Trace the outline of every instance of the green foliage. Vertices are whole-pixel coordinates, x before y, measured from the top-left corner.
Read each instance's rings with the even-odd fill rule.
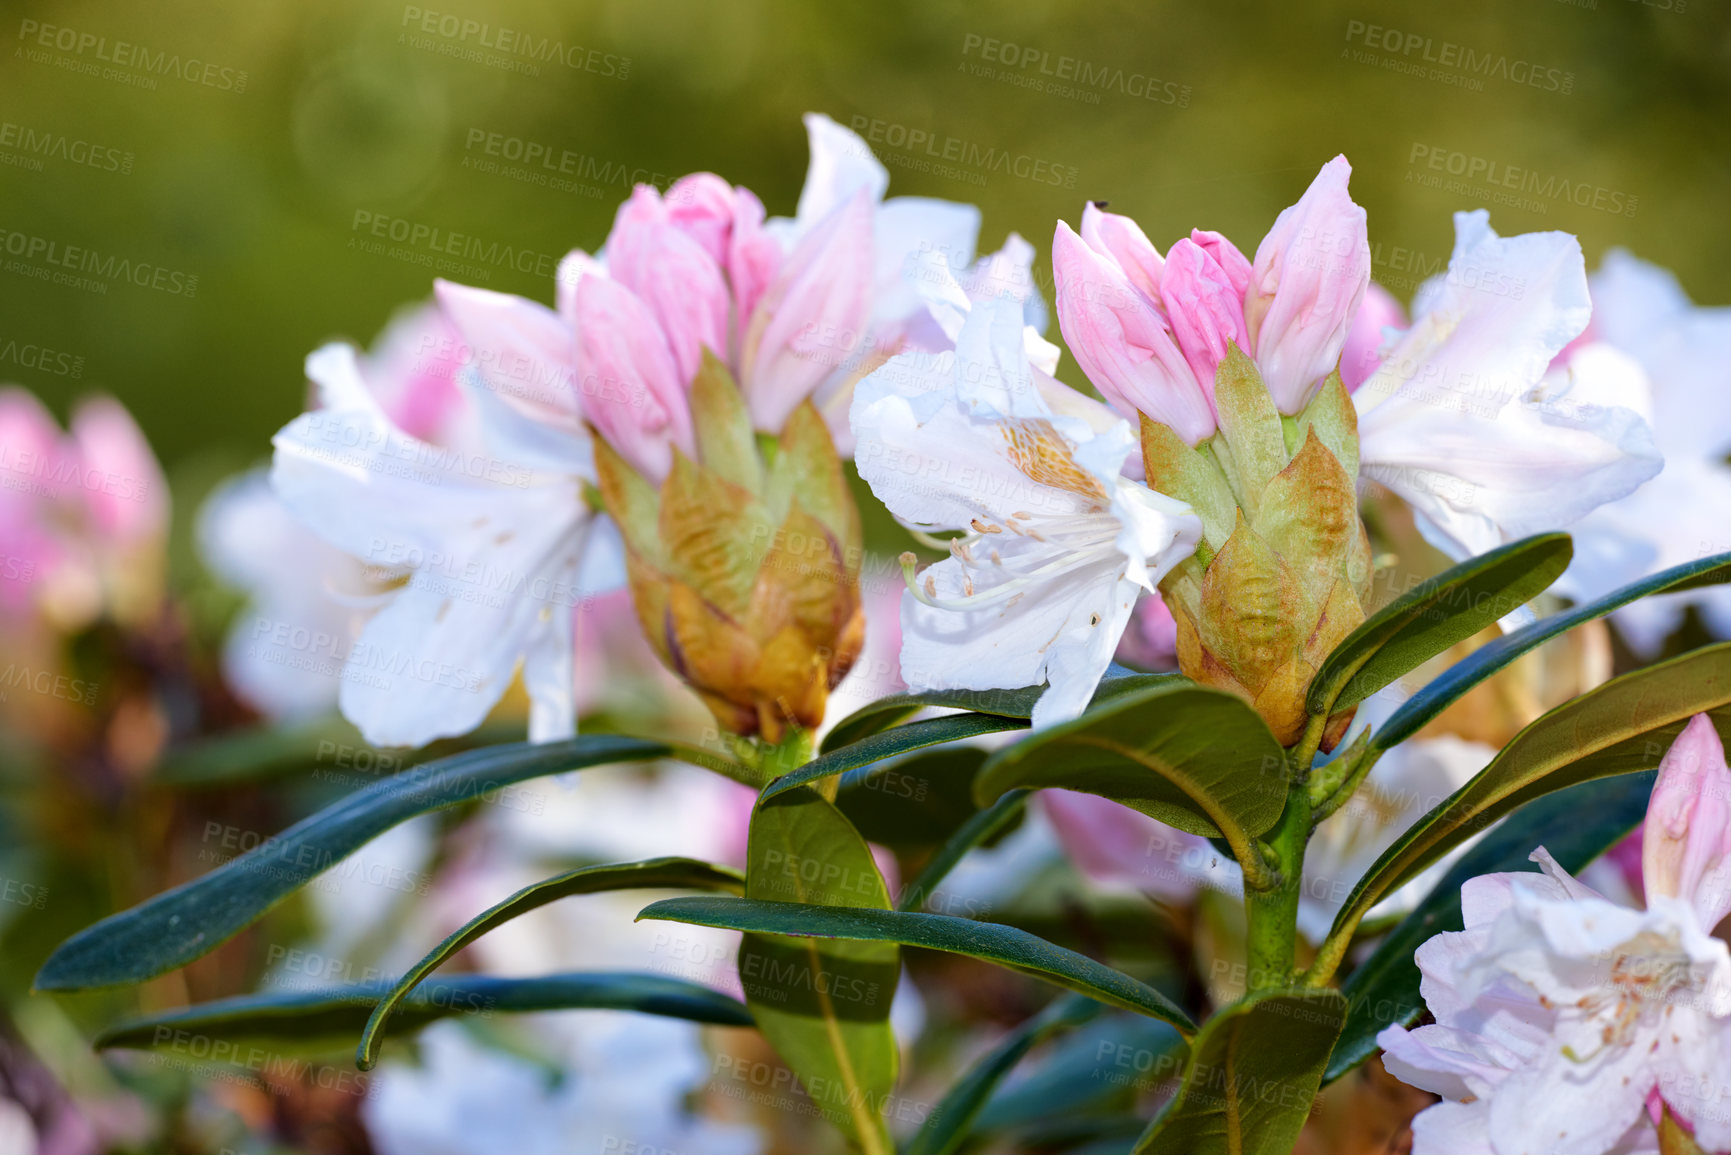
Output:
[[[441,759],[360,790],[217,869],[81,931],[57,948],[37,974],[37,989],[74,990],[141,982],[199,958],[244,929],[276,904],[380,834],[417,815],[473,800],[529,779],[611,763],[645,760],[674,753],[668,744],[608,735],[584,735],[564,742],[497,746]]]
[[[402,975],[375,1007],[363,1030],[357,1053],[357,1066],[364,1070],[374,1067],[388,1020],[399,1005],[436,969],[448,959],[490,931],[530,911],[566,897],[626,889],[714,889],[742,893],[745,880],[738,872],[692,859],[669,857],[630,863],[602,865],[575,869],[526,887],[467,922]]]
[[[1175,1097],[1152,1123],[1135,1150],[1150,1155],[1288,1155],[1310,1111],[1330,1052],[1345,1016],[1347,1002],[1337,991],[1312,990],[1258,992],[1216,1013],[1192,1042],[1183,1080]]]
[[[1275,824],[1286,802],[1286,755],[1255,710],[1237,696],[1185,682],[1168,681],[1113,697],[1068,723],[1045,729],[993,755],[976,781],[976,798],[985,803],[1012,789],[1059,787],[1105,796],[1185,831],[1207,836],[1223,835],[1240,847]]]
[[[1417,585],[1371,616],[1334,649],[1312,680],[1306,703],[1310,714],[1337,713],[1353,706],[1430,659],[1514,612],[1550,586],[1567,567],[1574,551],[1568,534],[1554,533],[1530,537],[1475,557]]]
[[[752,933],[743,937],[739,952],[739,978],[758,1027],[798,1077],[815,1103],[868,1155],[890,1155],[894,1151],[881,1109],[895,1088],[899,1054],[888,1016],[901,968],[898,946],[881,941],[832,941]],[[891,905],[889,893],[866,843],[833,804],[809,788],[761,799],[752,817],[745,891],[748,899],[887,912]]]
[[[1188,1033],[1196,1029],[1188,1015],[1159,991],[1115,969],[1014,927],[938,914],[887,911],[853,907],[813,907],[794,903],[696,897],[660,900],[641,911],[639,919],[658,919],[753,932],[890,942],[969,956],[1037,977],[1111,1005],[1161,1019]]]
[[[661,975],[623,972],[581,972],[522,979],[466,975],[439,979],[405,998],[384,1033],[405,1034],[445,1017],[581,1009],[627,1010],[723,1026],[752,1026],[751,1014],[737,1000],[696,983]],[[94,1042],[97,1047],[134,1047],[177,1046],[190,1037],[216,1044],[265,1043],[344,1046],[363,1026],[390,984],[383,980],[319,990],[251,995],[209,1002],[130,1020],[101,1033]],[[232,1052],[218,1046],[210,1052],[215,1059]]]

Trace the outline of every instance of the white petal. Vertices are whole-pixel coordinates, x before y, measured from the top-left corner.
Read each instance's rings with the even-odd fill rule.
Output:
[[[811,227],[849,199],[862,187],[868,189],[874,202],[882,200],[889,184],[889,174],[862,139],[824,114],[808,112],[803,118],[808,134],[810,155],[807,173],[796,211],[797,227],[802,230]]]
[[[1641,379],[1628,360],[1604,349],[1601,355],[1578,357],[1567,374],[1556,375],[1504,405],[1490,399],[1458,409],[1438,408],[1416,394],[1402,393],[1371,410],[1362,421],[1362,473],[1392,489],[1414,507],[1427,540],[1454,558],[1463,559],[1527,535],[1565,526],[1601,505],[1627,495],[1660,470],[1661,462],[1647,425],[1625,401],[1636,402]]]

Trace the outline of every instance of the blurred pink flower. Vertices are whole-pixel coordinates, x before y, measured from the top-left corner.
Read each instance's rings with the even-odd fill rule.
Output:
[[[160,599],[170,500],[163,474],[143,434],[123,406],[109,397],[85,399],[73,412],[68,435],[62,435],[50,412],[30,393],[15,386],[0,388],[0,543],[0,612],[12,616],[40,614],[58,629],[77,630],[104,613],[124,622],[138,621],[156,612]]]
[[[1390,292],[1375,282],[1371,282],[1347,335],[1340,361],[1340,371],[1343,382],[1349,390],[1355,390],[1381,366],[1383,346],[1388,339],[1388,330],[1404,330],[1407,324],[1403,306]]]

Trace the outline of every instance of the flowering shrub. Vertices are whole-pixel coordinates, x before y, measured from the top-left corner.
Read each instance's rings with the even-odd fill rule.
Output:
[[[137,984],[201,958],[385,833],[434,811],[479,801],[505,841],[530,837],[541,814],[509,792],[539,777],[672,761],[709,784],[637,796],[681,852],[656,854],[592,817],[584,836],[614,847],[437,922],[450,935],[383,974],[190,1006],[118,1024],[100,1041],[133,1048],[350,1031],[368,1069],[395,1037],[438,1019],[548,1010],[625,1010],[670,1019],[630,1055],[663,1100],[702,1080],[689,1023],[757,1031],[834,1132],[868,1155],[957,1151],[1002,1122],[1005,1079],[1029,1048],[1073,1035],[1095,1041],[1093,1080],[1127,1092],[1116,1126],[1136,1152],[1291,1152],[1320,1092],[1384,1049],[1388,1072],[1446,1100],[1417,1116],[1416,1151],[1727,1150],[1731,955],[1711,931],[1726,911],[1731,822],[1721,735],[1731,726],[1731,644],[1710,644],[1606,681],[1584,658],[1566,695],[1535,695],[1517,718],[1471,714],[1488,686],[1522,686],[1545,643],[1611,615],[1651,621],[1640,599],[1681,590],[1717,609],[1731,554],[1648,549],[1618,516],[1676,443],[1720,486],[1725,432],[1688,437],[1650,397],[1648,374],[1677,373],[1674,350],[1618,319],[1648,273],[1619,256],[1592,286],[1576,239],[1558,232],[1499,237],[1484,211],[1457,214],[1454,256],[1407,310],[1370,281],[1369,221],[1337,156],[1249,251],[1199,228],[1161,252],[1134,221],[1092,203],[1053,237],[1057,321],[1092,394],[1062,383],[1021,237],[977,262],[973,207],[885,195],[889,176],[847,129],[813,114],[808,182],[790,219],[711,173],[633,192],[601,248],[561,262],[551,305],[443,281],[369,353],[334,343],[307,357],[317,402],[278,433],[269,477],[233,481],[203,516],[206,552],[253,600],[225,655],[234,689],[270,717],[305,719],[335,703],[370,743],[416,748],[527,710],[527,742],[491,742],[381,775],[201,876],[71,936],[36,977],[48,992]],[[1034,920],[995,919],[993,907],[1040,881],[1016,856],[1042,830],[1093,878],[1194,905],[1219,950],[1196,984],[1070,949]],[[962,956],[1064,989],[929,1102],[910,1106],[904,1042],[918,1017],[903,948]],[[161,510],[55,484],[0,492],[0,514],[43,568],[80,565],[84,583],[121,596],[121,552],[160,530]],[[513,933],[530,911],[585,895],[656,929],[680,967],[566,970],[603,954],[547,947],[543,974],[473,975],[440,970],[461,951]],[[393,1074],[369,1116],[411,1145],[436,1132],[414,1103],[459,1100],[465,1070],[595,1139],[607,1094],[547,1089],[512,1059],[477,1057],[446,1024],[430,1029],[425,1071]],[[6,395],[0,419],[31,426],[42,460],[149,462],[111,407],[83,410],[69,444],[20,396]],[[1617,904],[1574,878],[1644,815],[1645,910]],[[602,700],[617,714],[671,682],[690,688],[704,722],[577,725]],[[868,554],[857,499],[867,491],[934,560]],[[1163,636],[1177,671],[1144,674],[1113,662],[1141,603],[1136,639]],[[740,1130],[692,1125],[653,1133],[730,1150],[752,1147]],[[1074,1105],[1054,1091],[1019,1104],[1021,1126],[1065,1122]],[[857,664],[874,690],[843,718],[831,706]],[[603,1032],[560,1038],[563,1063],[594,1063]],[[31,591],[5,585],[0,610],[25,617]],[[699,825],[683,829],[677,794],[705,799]],[[1608,545],[1578,556],[1565,525]],[[1561,578],[1577,599],[1566,610],[1545,594]],[[698,892],[639,904],[630,890]]]

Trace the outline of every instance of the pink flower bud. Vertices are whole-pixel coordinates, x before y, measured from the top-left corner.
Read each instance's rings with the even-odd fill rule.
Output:
[[[1059,222],[1054,239],[1053,254],[1059,327],[1082,370],[1118,412],[1132,419],[1138,411],[1170,427],[1193,446],[1214,434],[1216,427],[1211,376],[1200,382],[1151,301],[1135,287],[1118,262],[1094,250],[1064,222]]]
[[[1233,288],[1227,273],[1197,242],[1182,239],[1169,250],[1160,286],[1161,297],[1169,325],[1197,381],[1213,383],[1218,366],[1232,342],[1243,348],[1247,345],[1241,293]]]
[[[127,548],[156,539],[167,529],[169,502],[166,482],[146,438],[124,407],[112,398],[96,397],[82,403],[74,413],[70,424],[71,442],[79,464],[83,498],[99,548]]]
[[[714,173],[703,172],[682,177],[669,188],[664,200],[670,223],[698,243],[719,268],[726,265],[736,206],[734,189]]]
[[[57,493],[50,480],[62,474],[63,455],[58,424],[35,396],[17,386],[0,387],[0,491],[0,539],[13,563],[0,568],[0,614],[17,614],[29,606],[50,571],[60,562],[64,553],[51,530],[52,516],[47,506]]]
[[[681,375],[659,324],[647,305],[621,284],[604,277],[586,276],[579,283],[574,304],[576,325],[576,386],[583,413],[615,450],[645,476],[659,483],[671,468],[673,446],[694,454],[692,421],[686,391],[690,379]]]
[[[1127,216],[1105,212],[1100,202],[1090,202],[1084,206],[1080,235],[1094,251],[1116,263],[1128,281],[1154,302],[1160,301],[1159,286],[1164,260],[1136,222]]]
[[[1245,304],[1246,320],[1257,363],[1280,412],[1294,416],[1308,403],[1318,383],[1337,365],[1349,329],[1366,292],[1371,266],[1365,210],[1352,201],[1347,188],[1351,165],[1339,155],[1325,165],[1298,203],[1283,211],[1257,250]]]
[[[1348,390],[1355,390],[1379,368],[1382,362],[1382,349],[1387,329],[1404,330],[1407,326],[1404,310],[1398,300],[1387,290],[1372,281],[1368,286],[1364,299],[1349,329],[1339,364],[1342,379]]]
[[[727,273],[734,294],[736,325],[736,349],[743,346],[746,333],[759,301],[775,277],[783,258],[781,246],[764,228],[765,209],[755,194],[741,187],[736,190],[735,214],[726,260]]]
[[[1245,295],[1252,277],[1252,267],[1250,262],[1234,244],[1220,233],[1201,229],[1192,229],[1191,240],[1205,251],[1223,270],[1241,301]]]
[[[700,243],[674,225],[665,206],[651,185],[638,185],[618,213],[607,243],[607,263],[610,276],[640,298],[660,324],[683,382],[695,377],[705,346],[724,359],[728,352],[729,294],[719,266]]]
[[[1662,759],[1643,828],[1642,871],[1648,903],[1656,897],[1680,898],[1692,904],[1704,927],[1714,927],[1731,909],[1731,776],[1721,739],[1708,714],[1695,714]]]
[[[790,415],[823,380],[852,357],[866,337],[874,282],[873,223],[875,205],[868,191],[862,188],[802,237],[756,305],[742,351],[741,385],[756,428],[777,433]]]

